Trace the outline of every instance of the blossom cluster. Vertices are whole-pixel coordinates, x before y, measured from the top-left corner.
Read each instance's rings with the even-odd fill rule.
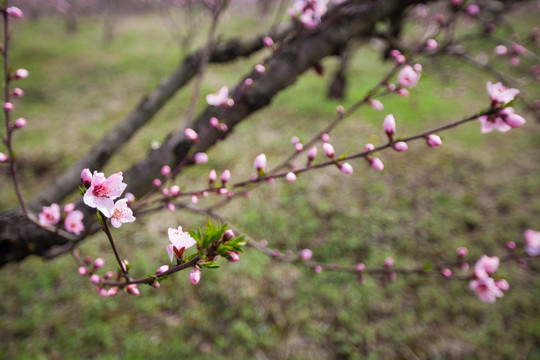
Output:
[[[493,84],[489,81],[486,85],[486,89],[491,99],[491,105],[495,112],[489,115],[483,115],[478,118],[482,125],[481,130],[482,133],[488,133],[495,129],[501,132],[506,132],[513,128],[521,127],[527,121],[522,117],[514,112],[513,107],[504,107],[509,103],[514,100],[515,96],[519,93],[519,89],[507,88],[500,82]]]
[[[75,210],[75,205],[72,203],[68,203],[63,207],[64,223],[65,230],[76,235],[80,235],[85,229],[83,221],[84,215],[80,210]],[[59,205],[55,203],[51,204],[52,205],[42,207],[42,211],[38,215],[38,220],[41,226],[54,226],[60,222],[62,218],[62,212]]]

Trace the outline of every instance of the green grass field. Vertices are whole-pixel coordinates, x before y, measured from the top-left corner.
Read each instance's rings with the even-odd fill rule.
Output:
[[[275,261],[249,248],[238,263],[223,262],[219,270],[204,270],[200,285],[192,286],[185,271],[163,282],[160,290],[141,286],[141,298],[122,293],[113,298],[100,298],[86,279],[78,275],[76,264],[69,255],[48,262],[36,257],[0,269],[0,358],[17,359],[423,359],[540,359],[540,283],[538,259],[532,259],[530,268],[507,262],[496,273],[509,281],[511,289],[492,306],[479,301],[464,280],[448,280],[440,276],[401,276],[386,285],[369,276],[363,286],[350,274],[326,272],[316,275],[309,269]],[[477,121],[442,134],[442,147],[430,150],[422,141],[411,143],[406,153],[383,152],[378,155],[386,165],[383,173],[371,169],[363,160],[352,161],[356,173],[349,177],[332,168],[301,175],[293,185],[278,181],[274,185],[257,187],[248,199],[237,199],[220,210],[235,227],[281,251],[312,248],[315,260],[350,265],[365,261],[367,266],[379,267],[387,256],[393,256],[398,267],[454,260],[457,246],[468,246],[471,260],[483,254],[505,255],[505,242],[514,240],[521,249],[524,245],[522,232],[529,227],[540,231],[540,125],[517,105],[528,121],[522,129],[482,135]],[[17,24],[13,34],[13,66],[27,68],[32,76],[20,84],[27,94],[18,103],[13,115],[26,117],[30,125],[16,134],[15,145],[20,161],[24,195],[29,199],[94,145],[179,63],[182,52],[173,33],[158,16],[147,14],[118,18],[113,41],[103,44],[103,22],[97,18],[81,18],[79,32],[67,35],[60,20],[49,18]],[[271,105],[236,128],[232,135],[209,152],[210,163],[188,169],[179,181],[188,188],[198,187],[212,168],[232,170],[234,181],[249,177],[255,155],[265,152],[271,165],[279,163],[291,152],[290,137],[295,135],[306,141],[333,118],[337,102],[326,100],[326,90],[338,61],[327,59],[324,78],[311,72],[277,97]],[[384,113],[364,107],[331,134],[337,153],[359,151],[367,141],[385,141],[381,126],[385,113],[395,114],[399,136],[406,136],[460,119],[489,105],[484,83],[495,80],[488,74],[457,64],[450,59],[433,62],[423,58],[423,78],[408,98],[384,98]],[[131,261],[134,276],[145,276],[167,261],[167,227],[197,228],[206,224],[206,217],[180,212],[164,212],[115,230],[120,254]],[[102,170],[109,175],[142,158],[153,140],[162,140],[168,131],[183,127],[191,88],[184,89]],[[390,68],[369,45],[356,51],[348,73],[347,109]],[[271,54],[266,51],[250,59],[209,67],[200,94],[199,110],[204,106],[204,96],[224,85],[231,87],[261,59]],[[114,259],[105,236],[96,234],[81,245],[80,254],[106,258],[105,270],[115,270]],[[263,22],[248,16],[245,23],[232,14],[225,17],[218,30],[227,36],[265,30]],[[16,205],[6,168],[0,168],[0,209]],[[534,23],[534,17],[522,14],[525,23]],[[205,38],[201,29],[195,42]]]

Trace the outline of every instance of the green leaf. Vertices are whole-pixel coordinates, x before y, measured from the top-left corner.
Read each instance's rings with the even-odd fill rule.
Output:
[[[82,196],[84,196],[86,192],[86,189],[82,186],[77,187],[79,188],[79,191]]]
[[[422,269],[425,271],[429,271],[433,270],[433,264],[429,263],[427,264],[425,264]]]

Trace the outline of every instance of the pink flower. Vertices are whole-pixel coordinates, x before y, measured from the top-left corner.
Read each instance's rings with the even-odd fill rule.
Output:
[[[94,274],[92,275],[91,275],[89,279],[91,283],[95,284],[99,284],[101,282],[101,278],[98,275]]]
[[[19,69],[17,69],[14,74],[14,78],[19,79],[24,79],[28,77],[29,75],[29,74],[28,70],[21,68]]]
[[[22,118],[17,118],[14,122],[14,127],[17,128],[22,128],[26,126],[27,124],[27,120],[21,117]]]
[[[8,156],[5,154],[1,152],[0,153],[0,163],[7,162],[8,160]]]
[[[442,140],[441,139],[438,135],[432,134],[431,134],[426,137],[426,141],[429,147],[433,148],[436,147],[440,146],[442,144]]]
[[[426,48],[430,50],[435,50],[438,46],[438,44],[436,40],[434,39],[428,39],[426,42]]]
[[[471,5],[467,6],[466,10],[468,14],[469,15],[473,17],[479,14],[480,12],[480,8],[478,5],[474,4],[469,4]]]
[[[394,134],[396,130],[396,125],[395,120],[392,114],[388,114],[385,118],[383,124],[383,128],[385,132],[390,139],[392,139]]]
[[[263,42],[264,46],[269,47],[273,47],[274,43],[273,39],[271,37],[267,36],[266,35],[263,39]]]
[[[254,166],[258,173],[259,172],[262,170],[266,169],[267,164],[267,160],[265,154],[260,154],[255,158],[254,165]]]
[[[190,128],[186,128],[184,131],[185,136],[191,141],[194,142],[198,142],[199,138],[199,137],[196,131]]]
[[[302,260],[308,260],[312,258],[313,252],[309,249],[306,248],[306,249],[301,250],[299,255]]]
[[[493,84],[491,82],[487,82],[486,89],[492,101],[492,106],[502,105],[506,104],[514,99],[514,98],[520,91],[517,89],[511,88],[507,88],[500,82]]]
[[[286,179],[288,182],[292,182],[296,181],[297,177],[293,172],[288,172],[286,175]]]
[[[126,291],[131,294],[136,296],[140,296],[140,292],[137,286],[137,284],[130,284],[125,287]],[[109,296],[111,296],[110,294]]]
[[[215,170],[213,169],[212,169],[209,174],[209,182],[210,184],[214,183],[217,178],[217,174]]]
[[[23,16],[23,12],[18,8],[14,6],[11,6],[6,9],[6,13],[10,16],[14,18],[22,18]]]
[[[155,275],[158,276],[162,275],[168,271],[169,269],[169,265],[162,265],[156,270]]]
[[[349,164],[349,163],[345,162],[341,164],[340,169],[341,172],[347,174],[352,174],[354,171],[353,167]]]
[[[476,263],[474,267],[474,273],[477,278],[483,278],[488,277],[496,271],[498,267],[500,262],[498,257],[489,257],[483,254]]]
[[[164,177],[168,176],[170,174],[171,170],[171,169],[168,165],[164,165],[163,167],[162,165],[161,171],[161,175]]]
[[[91,171],[87,168],[81,171],[81,183],[87,188],[89,188],[91,185],[92,179],[92,175]]]
[[[24,91],[22,89],[18,88],[14,88],[12,92],[13,96],[16,97],[20,97],[24,96]]]
[[[206,163],[210,160],[209,159],[208,155],[204,152],[198,152],[194,154],[194,162],[197,164],[201,164]]]
[[[84,217],[84,214],[79,210],[73,210],[68,213],[64,221],[64,226],[66,230],[67,231],[76,235],[78,235],[83,231],[85,230],[85,227],[82,221]]]
[[[3,108],[5,109],[3,110],[9,111],[13,110],[14,106],[13,103],[9,102],[5,102]]]
[[[526,242],[526,253],[530,256],[536,256],[540,255],[540,232],[535,231],[530,229],[527,229],[524,234]]]
[[[495,129],[501,132],[506,132],[510,130],[511,126],[504,122],[502,118],[493,114],[489,116],[484,115],[479,117],[478,118],[482,125],[481,129],[481,133],[488,133]]]
[[[471,290],[475,291],[479,299],[484,302],[489,303],[495,303],[496,299],[504,296],[503,292],[496,285],[494,280],[490,277],[481,278],[476,280],[471,281],[469,287]]]
[[[221,178],[221,180],[224,185],[229,179],[230,181],[231,176],[231,172],[227,169],[222,173]]]
[[[379,171],[381,171],[384,169],[384,165],[380,159],[376,157],[368,157],[367,160],[371,167]]]
[[[382,111],[384,108],[383,104],[378,100],[374,99],[369,99],[368,101],[369,105],[373,108],[372,109],[379,111]]]
[[[515,114],[513,109],[512,107],[508,107],[501,110],[500,113],[502,120],[511,127],[513,128],[517,128],[521,126],[526,123],[525,119],[519,115]]]
[[[502,56],[507,54],[508,52],[508,50],[506,46],[502,45],[499,45],[495,47],[494,52],[497,55]]]
[[[196,242],[187,232],[183,232],[181,226],[179,226],[178,229],[170,228],[168,230],[168,234],[171,244],[167,245],[166,249],[169,256],[171,263],[175,254],[178,258],[182,258],[183,252],[196,244]]]
[[[317,148],[318,147],[314,146],[309,150],[308,155],[308,162],[311,163],[315,158],[317,154]]]
[[[227,87],[223,86],[218,92],[214,94],[210,94],[206,96],[207,103],[210,105],[218,107],[220,106],[227,105],[232,106],[235,102],[231,99],[229,99],[229,92]]]
[[[401,141],[394,143],[393,148],[397,151],[402,152],[408,150],[408,146],[406,142]]]
[[[114,205],[114,209],[111,218],[110,216],[111,225],[116,228],[118,228],[123,224],[121,223],[133,222],[136,220],[131,209],[129,208],[127,202],[129,200],[124,198],[117,201]]]
[[[73,203],[67,203],[65,206],[64,204],[63,211],[67,214],[74,210],[75,208],[75,204]]]
[[[194,267],[190,272],[189,275],[189,279],[191,283],[195,285],[199,283],[201,276],[201,271],[198,267]]]
[[[78,268],[78,271],[79,275],[84,276],[86,276],[88,273],[88,269],[86,267],[82,266]]]
[[[54,203],[48,207],[44,206],[38,216],[39,220],[39,223],[44,226],[51,226],[57,224],[60,220],[61,216],[61,212],[60,207],[58,204]]]
[[[114,199],[118,198],[123,192],[128,185],[122,182],[123,178],[122,171],[112,175],[106,179],[103,173],[99,173],[95,170],[91,181],[91,185],[87,190],[84,196],[83,200],[86,205],[92,208],[96,208],[100,211],[107,217],[111,217],[114,211],[115,204],[114,203]]]
[[[333,146],[329,143],[324,143],[323,146],[323,150],[325,153],[329,158],[333,158],[335,154],[335,152]]]
[[[94,262],[94,268],[98,269],[99,268],[103,267],[105,263],[104,259],[102,258],[97,258]]]
[[[416,71],[409,65],[405,65],[398,75],[398,82],[401,86],[410,88],[414,87],[417,83],[420,77],[420,73]]]

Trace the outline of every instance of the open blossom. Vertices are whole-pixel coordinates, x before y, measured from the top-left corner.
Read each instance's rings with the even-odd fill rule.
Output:
[[[405,65],[398,75],[398,82],[401,86],[406,87],[412,88],[416,85],[420,77],[420,72],[417,72],[414,68],[409,65]]]
[[[494,106],[507,104],[508,102],[512,101],[517,94],[519,94],[519,90],[512,88],[507,88],[500,82],[493,84],[491,82],[487,82],[486,89],[492,101],[492,105]]]
[[[489,116],[484,115],[477,118],[481,124],[481,133],[488,133],[495,129],[501,132],[507,132],[512,128],[500,117],[496,116],[493,114]]]
[[[111,217],[114,211],[114,199],[119,198],[127,186],[128,185],[122,182],[123,179],[122,172],[119,172],[110,176],[109,178],[105,178],[104,174],[94,171],[91,182],[91,186],[87,190],[83,199],[84,203],[90,207],[96,208],[100,211],[107,217]]]
[[[51,226],[57,224],[60,220],[61,216],[61,212],[60,207],[58,204],[54,203],[49,206],[48,207],[44,206],[38,216],[39,222],[41,225],[46,226]]]
[[[64,221],[65,230],[76,235],[78,235],[83,231],[85,230],[85,227],[82,221],[84,217],[84,214],[79,210],[73,210],[68,213]]]
[[[496,284],[493,278],[487,277],[483,278],[480,278],[476,280],[471,281],[469,286],[471,290],[475,291],[479,299],[484,302],[489,303],[495,303],[496,299],[504,296],[502,291]]]
[[[121,223],[133,222],[136,220],[131,209],[127,205],[128,199],[124,198],[117,201],[114,205],[114,209],[111,218],[110,216],[111,225],[116,228],[118,228],[123,224]]]
[[[171,244],[167,245],[166,249],[168,254],[172,263],[175,253],[180,259],[185,250],[191,247],[196,244],[196,241],[191,237],[189,233],[182,231],[182,227],[180,225],[178,229],[170,228],[168,230],[168,234]]]
[[[207,95],[206,98],[208,104],[217,107],[226,105],[231,106],[235,103],[234,102],[233,100],[229,98],[229,92],[228,87],[224,86],[216,93]]]
[[[527,229],[524,234],[526,242],[526,253],[530,256],[536,256],[540,255],[540,232],[535,231],[530,229]]]

